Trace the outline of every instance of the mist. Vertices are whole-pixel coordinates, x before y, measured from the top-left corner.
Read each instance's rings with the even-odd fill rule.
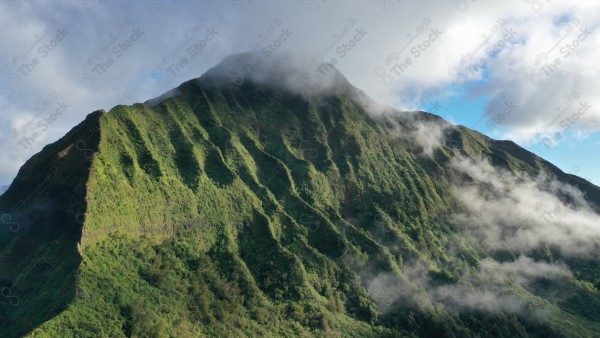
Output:
[[[573,273],[564,260],[573,259],[584,261],[597,259],[600,246],[600,216],[581,191],[547,173],[530,174],[526,173],[515,174],[507,169],[492,166],[487,159],[473,160],[455,152],[446,167],[451,179],[451,192],[460,207],[448,219],[456,228],[454,240],[447,249],[450,261],[444,262],[425,261],[419,258],[404,262],[400,279],[395,273],[379,272],[364,267],[363,280],[372,299],[384,313],[401,306],[422,311],[438,304],[451,313],[457,314],[474,310],[494,313],[500,311],[543,322],[551,304],[567,299],[571,294],[568,287],[574,280]],[[429,122],[421,124],[411,136],[418,142],[419,132],[432,137],[421,145],[424,151],[416,154],[431,156],[446,140],[444,131],[450,127]],[[473,268],[460,263],[459,254],[469,247],[482,249],[484,257]],[[441,266],[459,276],[450,283],[437,281],[435,275]],[[541,282],[562,285],[559,289],[545,290],[541,299],[535,286]],[[547,259],[538,255],[547,248],[555,251],[561,258]],[[392,130],[401,130],[400,125]]]
[[[508,249],[517,253],[527,254],[545,245],[559,249],[562,256],[586,257],[590,258],[597,253],[600,243],[600,216],[586,200],[582,192],[570,185],[558,181],[542,173],[537,176],[517,175],[505,170],[493,168],[486,160],[475,162],[467,158],[457,157],[450,162],[450,168],[456,172],[468,175],[474,180],[470,182],[462,180],[457,181],[452,188],[453,195],[467,210],[453,215],[453,221],[464,229],[467,236],[471,236],[482,244],[487,250]]]

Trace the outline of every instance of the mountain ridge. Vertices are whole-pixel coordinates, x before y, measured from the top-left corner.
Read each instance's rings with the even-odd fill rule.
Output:
[[[62,138],[28,160],[5,195],[0,196],[0,210],[20,229],[0,228],[0,286],[22,301],[16,312],[8,302],[0,303],[0,331],[8,336],[81,335],[143,336],[252,335],[379,336],[456,334],[470,337],[492,332],[496,335],[531,336],[593,334],[600,325],[593,315],[600,312],[598,260],[568,256],[553,241],[537,249],[486,247],[487,242],[470,241],[456,220],[456,213],[464,219],[476,212],[454,195],[456,180],[472,186],[486,167],[457,171],[463,160],[490,163],[500,177],[475,185],[479,190],[503,193],[533,177],[556,177],[558,188],[540,181],[537,195],[556,190],[577,207],[600,207],[599,188],[576,178],[509,141],[496,141],[461,126],[452,126],[438,116],[423,112],[395,112],[372,117],[369,104],[352,87],[320,93],[266,85],[264,79],[282,79],[269,75],[255,82],[253,70],[236,83],[220,71],[230,66],[231,59],[199,78],[186,82],[154,100],[92,113]],[[562,258],[578,276],[556,273],[556,279],[528,278],[526,285],[510,284],[507,298],[543,319],[512,310],[499,301],[488,310],[458,299],[449,289],[463,290],[463,277],[489,267],[527,263],[542,270],[544,263],[557,269]],[[557,298],[551,293],[553,284],[571,287],[576,293]],[[584,192],[582,198],[562,186],[571,181]],[[422,134],[440,136],[437,144],[422,143]],[[451,314],[457,305],[465,314]],[[585,303],[587,313],[577,309]],[[477,290],[475,280],[468,286]]]

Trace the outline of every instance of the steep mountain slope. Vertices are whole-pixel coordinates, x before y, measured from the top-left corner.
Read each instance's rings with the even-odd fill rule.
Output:
[[[227,76],[234,58],[229,58],[199,79],[187,82],[160,99],[90,114],[81,124],[27,162],[0,201],[3,227],[0,231],[0,336],[13,337],[29,334],[36,337],[129,336],[382,336],[592,336],[600,334],[600,274],[598,254],[570,255],[549,238],[532,251],[521,247],[491,246],[470,236],[469,222],[477,213],[455,191],[470,185],[493,200],[536,176],[546,184],[535,192],[557,195],[562,207],[592,214],[600,208],[600,189],[581,179],[567,174],[509,141],[495,141],[464,127],[452,126],[436,116],[424,112],[406,113],[396,112],[375,118],[367,113],[373,105],[329,65],[321,69],[330,81],[326,90],[305,94],[273,83],[273,75],[254,81],[249,70],[230,81]],[[506,271],[533,258],[545,273],[516,274],[520,279],[502,280],[490,301],[489,272]],[[463,162],[485,163],[499,174],[496,182],[482,180],[483,164],[474,170],[457,170]],[[423,127],[443,135],[430,151],[418,136]],[[578,187],[580,194],[562,187]]]

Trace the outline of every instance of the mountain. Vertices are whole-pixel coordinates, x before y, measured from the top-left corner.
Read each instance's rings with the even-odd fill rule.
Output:
[[[8,191],[9,186],[1,186],[0,189],[0,195],[2,195],[7,189]]]
[[[0,201],[3,226],[0,230],[0,337],[70,337],[101,336],[122,337],[277,336],[371,337],[600,336],[600,264],[598,232],[600,189],[508,141],[498,141],[425,112],[402,112],[379,106],[352,85],[331,65],[322,65],[314,72],[285,66],[285,61],[272,68],[244,54],[230,57],[199,78],[186,82],[159,98],[142,103],[93,112],[58,141],[47,146],[26,163]]]

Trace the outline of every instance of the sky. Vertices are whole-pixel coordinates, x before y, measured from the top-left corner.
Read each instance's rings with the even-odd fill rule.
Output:
[[[545,158],[567,172],[579,175],[596,184],[600,184],[600,94],[600,37],[597,31],[600,23],[600,1],[518,0],[505,1],[457,0],[416,1],[412,0],[285,0],[195,1],[173,0],[71,0],[67,1],[3,0],[0,4],[0,176],[0,185],[9,184],[25,161],[49,143],[57,140],[95,110],[144,101],[158,96],[187,80],[198,77],[230,54],[250,52],[265,61],[282,52],[307,63],[307,69],[322,62],[332,63],[356,86],[381,103],[403,110],[425,110],[498,139],[509,139]]]

